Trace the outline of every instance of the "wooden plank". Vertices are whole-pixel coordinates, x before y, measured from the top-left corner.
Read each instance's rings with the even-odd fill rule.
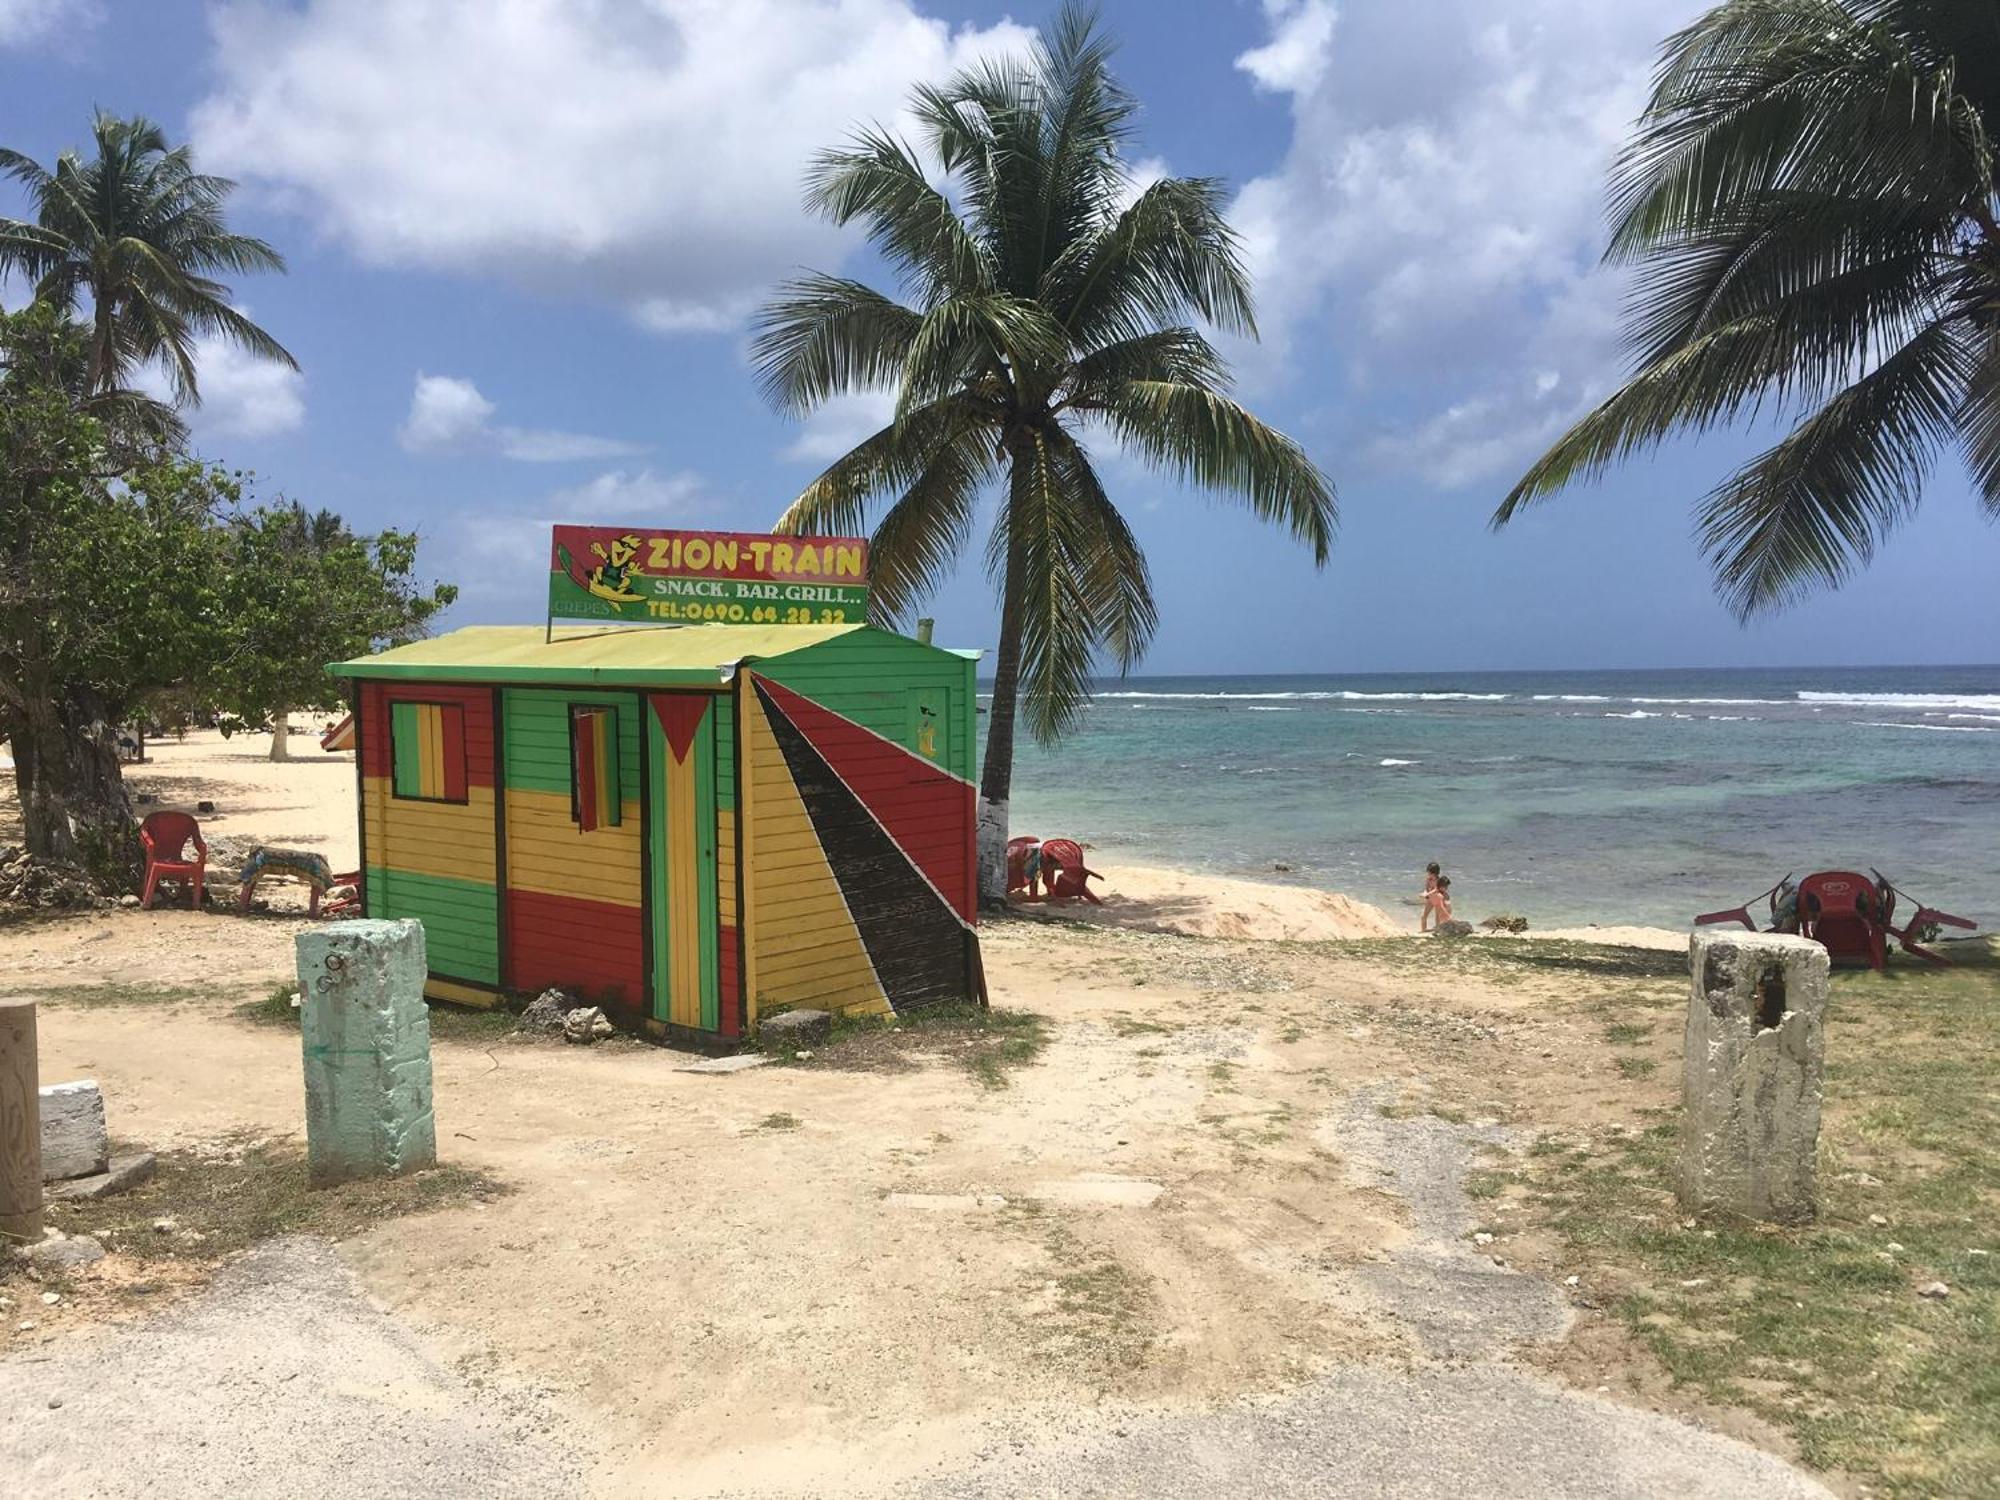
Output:
[[[0,997],[0,1242],[7,1244],[39,1244],[43,1235],[43,1190],[40,1139],[37,1003],[33,998]]]

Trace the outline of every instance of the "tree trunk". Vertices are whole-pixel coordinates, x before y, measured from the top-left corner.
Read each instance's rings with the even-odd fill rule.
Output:
[[[88,690],[76,690],[65,705],[42,700],[19,719],[12,747],[28,852],[37,859],[79,866],[104,890],[127,891],[135,887],[142,860],[133,811],[121,776],[113,724],[100,695]]]
[[[273,712],[271,743],[267,759],[276,762],[289,761],[289,710],[282,707]]]
[[[992,703],[989,710],[987,740],[978,807],[978,885],[981,902],[1004,903],[1006,896],[1006,848],[1021,656],[1019,552],[1010,548],[1002,588],[1002,607]]]

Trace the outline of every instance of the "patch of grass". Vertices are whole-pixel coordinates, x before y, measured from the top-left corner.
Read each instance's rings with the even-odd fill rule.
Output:
[[[803,1052],[787,1044],[770,1050],[770,1055],[791,1066],[856,1071],[900,1071],[917,1065],[924,1056],[940,1056],[963,1067],[986,1089],[1008,1088],[1010,1072],[1033,1064],[1050,1041],[1045,1019],[1035,1013],[958,1003],[937,1005],[889,1017],[834,1017],[829,1038]]]
[[[484,1009],[433,1002],[429,1005],[431,1034],[434,1040],[488,1042],[516,1031],[518,1014],[504,1005]],[[245,1023],[295,1029],[301,1025],[301,1011],[291,1003],[291,996],[298,991],[296,982],[275,983],[264,997],[235,1007],[232,1013]]]
[[[1612,1045],[1625,1046],[1639,1045],[1645,1042],[1651,1035],[1651,1027],[1639,1024],[1627,1022],[1615,1022],[1606,1025],[1604,1029],[1605,1040]]]
[[[1123,1039],[1147,1035],[1164,1035],[1171,1034],[1181,1028],[1132,1016],[1125,1013],[1119,1013],[1108,1018],[1107,1022],[1114,1034]]]
[[[236,1139],[201,1151],[160,1151],[155,1178],[128,1193],[97,1201],[49,1203],[46,1219],[66,1233],[92,1235],[111,1249],[143,1261],[215,1262],[274,1236],[298,1232],[342,1239],[386,1218],[436,1209],[506,1191],[497,1181],[472,1170],[449,1165],[397,1178],[372,1179],[316,1189],[308,1186],[306,1156],[294,1145]],[[172,1228],[156,1231],[155,1222],[168,1222]]]
[[[1610,1134],[1590,1154],[1539,1141],[1518,1174],[1532,1212],[1560,1234],[1578,1260],[1617,1270],[1628,1289],[1610,1306],[1674,1379],[1709,1400],[1742,1406],[1789,1430],[1808,1464],[1851,1473],[1879,1493],[1901,1496],[2000,1495],[2000,1247],[1993,1232],[2000,1183],[2000,942],[1954,946],[1963,966],[1945,972],[1898,964],[1885,975],[1838,975],[1828,1015],[1818,1223],[1795,1229],[1687,1217],[1671,1197],[1679,1124],[1671,1115],[1630,1135]],[[1919,1298],[1916,1289],[1938,1279],[1952,1290],[1942,1302]]]
[[[1629,1080],[1641,1080],[1652,1076],[1657,1068],[1657,1062],[1653,1059],[1634,1057],[1618,1057],[1615,1062],[1620,1075]]]
[[[206,999],[214,994],[214,986],[169,985],[134,982],[104,982],[93,984],[52,987],[39,992],[45,1004],[90,1007],[112,1007],[132,1005],[175,1005]]]
[[[299,1009],[292,1004],[292,997],[297,991],[296,983],[282,982],[272,986],[263,998],[237,1006],[232,1014],[250,1024],[297,1028],[299,1024]]]
[[[1148,1278],[1129,1269],[1110,1250],[1084,1243],[1057,1219],[1043,1214],[1040,1204],[1021,1204],[1021,1222],[1037,1225],[1050,1259],[1059,1269],[1038,1288],[1044,1295],[1053,1292],[1054,1308],[1033,1314],[1030,1325],[1045,1356],[1075,1366],[1107,1388],[1142,1362],[1153,1344],[1157,1299]]]
[[[802,1122],[797,1116],[785,1111],[776,1111],[765,1116],[754,1128],[765,1131],[786,1132],[801,1128]]]

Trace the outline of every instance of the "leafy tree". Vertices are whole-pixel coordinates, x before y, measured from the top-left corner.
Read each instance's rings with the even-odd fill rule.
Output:
[[[1196,324],[1254,336],[1251,292],[1215,179],[1175,178],[1137,187],[1125,159],[1136,104],[1107,71],[1111,47],[1086,9],[1065,8],[1027,59],[988,62],[914,94],[910,105],[942,187],[915,146],[878,128],[818,157],[808,177],[808,206],[837,223],[858,222],[898,274],[906,302],[847,278],[813,273],[788,282],[761,315],[754,356],[768,397],[783,410],[804,415],[840,393],[883,388],[897,393],[895,420],[831,465],[783,513],[781,532],[858,530],[878,501],[888,503],[873,532],[873,608],[884,621],[898,621],[938,586],[971,540],[981,495],[999,495],[985,556],[1000,593],[1000,628],[981,797],[981,889],[1001,894],[1018,695],[1024,686],[1030,731],[1048,741],[1075,722],[1100,652],[1126,671],[1144,656],[1158,615],[1141,546],[1101,481],[1085,438],[1107,437],[1170,475],[1241,501],[1327,559],[1336,519],[1332,486],[1296,443],[1230,399],[1227,366]]]
[[[178,399],[193,405],[200,398],[192,348],[197,335],[216,334],[258,355],[297,368],[295,359],[270,335],[230,305],[228,288],[216,275],[284,270],[284,261],[271,245],[228,230],[223,209],[235,183],[195,171],[187,147],[170,148],[160,127],[143,118],[122,119],[100,112],[92,124],[96,156],[88,161],[66,150],[49,171],[16,151],[0,149],[0,173],[23,182],[36,206],[35,222],[0,218],[0,272],[17,271],[34,282],[36,298],[73,314],[86,292],[91,302],[86,389],[96,395],[129,385],[136,368],[156,360],[165,366]]]
[[[414,582],[417,537],[391,530],[369,538],[353,534],[336,514],[292,504],[260,509],[235,519],[227,528],[225,577],[221,587],[225,647],[205,682],[228,727],[272,727],[271,760],[288,758],[287,717],[291,709],[335,709],[343,702],[337,683],[324,669],[326,663],[421,636],[431,618],[457,596],[454,585],[435,585],[425,592]]]
[[[1961,0],[1729,0],[1666,42],[1650,100],[1612,178],[1610,259],[1637,268],[1626,338],[1635,373],[1561,438],[1505,498],[1495,521],[1672,435],[1775,412],[1792,430],[1713,489],[1699,507],[1700,536],[1723,598],[1741,618],[1843,581],[1917,505],[1939,450],[1956,447],[1990,516],[2000,517],[2000,226],[1995,217],[1995,139],[2000,130],[2000,27],[1992,4]]]
[[[0,314],[0,738],[10,741],[29,852],[79,866],[111,885],[127,880],[139,856],[131,809],[119,777],[115,729],[150,690],[190,675],[214,646],[213,588],[218,551],[210,515],[231,494],[226,478],[168,457],[159,442],[178,428],[171,412],[131,393],[88,396],[85,335],[55,308],[36,304],[16,315]]]

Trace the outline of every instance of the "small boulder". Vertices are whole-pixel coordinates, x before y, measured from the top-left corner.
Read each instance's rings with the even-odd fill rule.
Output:
[[[613,1034],[615,1029],[598,1006],[587,1006],[567,1012],[562,1024],[564,1041],[573,1044],[588,1045]]]
[[[1434,930],[1436,936],[1444,938],[1462,938],[1471,936],[1473,931],[1471,922],[1453,919],[1439,923]]]
[[[104,1103],[98,1083],[85,1079],[43,1086],[39,1091],[40,1153],[44,1181],[90,1176],[107,1170],[109,1155]]]
[[[36,1270],[41,1272],[74,1270],[101,1261],[106,1253],[100,1241],[88,1236],[77,1235],[46,1239],[21,1251],[22,1257]]]
[[[1917,1289],[1917,1295],[1922,1298],[1941,1301],[1947,1299],[1951,1294],[1951,1289],[1947,1284],[1941,1281],[1933,1281]]]
[[[765,1018],[760,1023],[761,1038],[766,1045],[797,1050],[826,1041],[830,1034],[831,1014],[825,1011],[809,1009],[796,1009]]]
[[[520,1015],[518,1024],[522,1030],[554,1033],[562,1031],[567,1017],[574,1012],[588,1007],[586,1002],[559,989],[551,987],[546,989],[525,1007]]]

